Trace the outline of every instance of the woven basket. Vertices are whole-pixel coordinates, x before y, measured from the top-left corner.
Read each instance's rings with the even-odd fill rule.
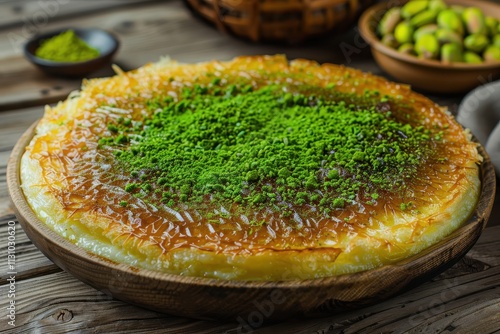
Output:
[[[247,38],[253,41],[261,41],[265,40],[295,42],[301,41],[309,37],[329,32],[335,29],[342,30],[350,26],[354,23],[361,11],[374,2],[374,0],[185,0],[189,7],[195,12],[216,25],[219,30],[231,33],[239,37]]]

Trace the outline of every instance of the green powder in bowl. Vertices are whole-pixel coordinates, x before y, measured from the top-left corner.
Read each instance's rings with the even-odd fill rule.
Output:
[[[51,38],[42,41],[39,48],[36,50],[35,55],[40,58],[53,61],[62,62],[81,62],[93,59],[99,56],[99,52],[97,49],[90,46],[83,40],[77,36],[73,30],[68,30]]]

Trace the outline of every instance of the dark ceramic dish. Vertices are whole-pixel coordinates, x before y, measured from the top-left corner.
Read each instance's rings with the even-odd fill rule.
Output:
[[[119,47],[119,41],[111,34],[103,30],[94,28],[65,28],[35,36],[26,43],[24,47],[24,53],[27,59],[43,71],[49,74],[76,77],[85,75],[95,71],[102,67],[110,61]],[[77,36],[83,40],[89,45],[95,48],[99,51],[99,57],[90,60],[79,62],[62,62],[52,61],[40,58],[35,55],[36,50],[44,40],[50,38],[70,29],[74,31]]]

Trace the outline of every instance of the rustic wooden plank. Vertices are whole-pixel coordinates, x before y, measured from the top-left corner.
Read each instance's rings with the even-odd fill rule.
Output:
[[[5,204],[8,200],[7,188],[6,183],[6,166],[8,158],[10,154],[10,150],[8,151],[0,151],[0,213],[4,213],[4,210],[7,210],[7,204]]]
[[[3,245],[0,249],[0,259],[7,259],[8,251],[7,247],[9,239],[8,226],[14,226],[15,230],[15,265],[16,279],[21,280],[26,278],[30,278],[55,272],[62,271],[56,265],[42,254],[31,242],[17,221],[13,214],[1,216],[0,219],[0,245]],[[0,273],[0,286],[8,283],[5,279],[9,277],[10,270],[5,270]]]
[[[269,44],[254,44],[222,34],[192,16],[180,0],[148,3],[136,8],[131,16],[129,7],[115,8],[111,11],[96,12],[91,15],[83,15],[47,22],[42,31],[70,26],[96,26],[109,30],[118,36],[123,44],[114,62],[126,69],[132,69],[149,62],[156,61],[162,56],[169,55],[173,58],[186,62],[192,62],[216,59],[227,59],[243,54],[265,54],[286,53],[289,58],[305,58],[314,59],[320,62],[330,62],[344,64],[377,74],[383,74],[378,66],[374,64],[370,56],[369,48],[360,39],[356,30],[340,35],[334,35],[315,40],[296,46]],[[80,81],[49,77],[37,71],[21,56],[21,52],[11,46],[11,42],[4,38],[0,38],[0,56],[0,84],[9,82],[0,99],[0,109],[55,102],[67,96],[68,92],[79,87]],[[461,96],[429,96],[450,108],[455,113]],[[12,34],[20,35],[23,30],[19,27],[5,29],[5,36]],[[112,74],[108,66],[101,72],[92,74],[92,76],[100,76]],[[346,46],[352,48],[353,52],[346,52]],[[96,6],[96,2],[91,2],[90,7]],[[80,5],[84,1],[76,1]]]
[[[0,62],[0,86],[5,87],[0,98],[1,109],[15,108],[25,106],[55,102],[64,99],[71,91],[79,88],[81,84],[81,79],[71,79],[48,76],[38,70],[21,56],[21,50],[12,46],[12,42],[3,37],[0,41],[0,50],[4,50]],[[71,26],[97,26],[115,32],[131,23],[130,14],[130,8],[127,7],[114,13],[109,14],[107,11],[90,16],[85,16],[75,19],[66,17],[62,20],[49,23],[43,27],[43,31]],[[22,36],[23,27],[16,27],[6,30],[4,36]],[[88,77],[99,77],[113,74],[111,67],[109,66],[93,74]],[[161,17],[165,9],[153,6],[152,12],[156,12],[157,16]],[[149,13],[140,7],[138,17],[148,17]],[[100,2],[92,2],[91,7]],[[151,29],[144,33],[151,33]],[[148,23],[151,27],[155,24]],[[127,43],[122,40],[122,45]],[[84,4],[81,0],[78,4]],[[24,42],[26,38],[22,37]]]
[[[500,180],[500,175],[497,175],[497,186],[496,195],[491,215],[487,226],[496,226],[500,225],[500,188],[499,184]]]
[[[397,332],[467,332],[488,333],[500,330],[499,315],[499,291],[500,232],[497,228],[487,230],[465,259],[456,266],[433,280],[398,297],[371,307],[319,319],[295,319],[284,322],[253,327],[256,333],[352,333],[392,332],[397,328]],[[88,329],[93,332],[204,333],[245,333],[249,331],[236,320],[232,323],[219,324],[167,316],[145,310],[111,299],[103,293],[90,288],[64,272],[50,271],[50,266],[57,268],[19,234],[21,254],[19,260],[22,275],[17,276],[18,328],[7,327],[5,315],[7,285],[0,285],[0,330],[9,333],[51,332],[58,333]],[[162,55],[169,54],[174,58],[187,62],[215,59],[227,59],[240,54],[285,53],[291,58],[302,57],[347,64],[380,75],[380,70],[373,63],[366,47],[349,59],[343,55],[338,46],[342,42],[352,43],[355,33],[311,42],[299,47],[251,44],[222,35],[192,18],[179,2],[162,3],[136,8],[132,16],[130,10],[116,9],[112,12],[53,20],[44,29],[71,24],[107,27],[122,39],[122,48],[115,61],[125,69],[131,69],[150,61],[155,61]],[[65,98],[68,92],[79,87],[80,80],[67,80],[48,77],[38,72],[11,47],[3,32],[19,32],[19,26],[1,30],[0,45],[0,55],[0,108],[14,108],[34,104],[48,103]],[[18,113],[22,110],[0,112],[0,235],[0,245],[5,245],[5,223],[15,218],[8,206],[5,182],[5,167],[10,150],[21,134],[44,111],[38,107]],[[429,96],[434,100],[455,110],[461,97]],[[4,17],[10,13],[0,9],[0,22]],[[99,2],[79,2],[92,7]],[[37,268],[42,268],[43,276],[38,276]],[[0,259],[6,256],[1,248]]]
[[[8,111],[0,113],[0,215],[1,219],[6,216],[14,213],[10,207],[10,200],[8,196],[6,182],[6,169],[9,156],[13,147],[24,131],[29,128],[29,126],[43,115],[44,106],[38,106],[38,107]]]
[[[113,0],[87,1],[81,0],[43,0],[39,1],[25,0],[4,0],[0,5],[0,29],[12,26],[23,26],[23,30],[24,36],[34,34],[40,29],[44,27],[50,21],[58,20],[62,17],[66,18],[91,14],[97,12],[109,11],[119,7],[128,6],[150,2],[156,0],[125,0],[127,1]]]
[[[12,56],[14,57],[0,59],[0,86],[4,87],[0,96],[0,110],[4,110],[35,105],[42,105],[56,102],[65,99],[71,91],[79,89],[81,85],[81,79],[73,79],[53,77],[46,75],[37,69],[24,58],[21,56]],[[99,77],[113,75],[111,64],[89,76],[90,77]]]
[[[26,130],[37,120],[43,116],[44,110],[44,106],[36,106],[38,107],[0,112],[0,152],[6,152],[9,154],[0,156],[0,166],[6,166],[8,156],[17,141]]]
[[[42,116],[44,112],[44,105],[40,105],[35,107],[5,111],[0,114],[0,130],[2,133],[11,129],[16,129],[16,131],[19,131],[19,137],[31,124]]]
[[[497,333],[500,327],[500,298],[483,301],[478,299],[482,297],[478,293],[477,300],[473,300],[457,309],[451,309],[444,314],[435,315],[428,317],[425,321],[409,330],[408,333],[421,333],[433,328],[437,332],[451,332],[453,331],[465,333]],[[458,314],[461,316],[452,316]],[[483,295],[490,292],[480,294]]]
[[[468,252],[469,256],[480,261],[488,264],[494,266],[500,265],[500,247],[498,247],[498,242],[499,236],[494,233],[490,233],[491,229],[487,227],[487,228],[482,234],[480,241]]]
[[[309,333],[366,333],[392,333],[396,328],[398,333],[418,333],[445,332],[446,328],[453,327],[460,333],[470,333],[471,324],[462,321],[463,317],[470,319],[479,313],[483,312],[490,322],[486,324],[471,323],[480,329],[477,333],[490,333],[500,329],[500,317],[494,313],[497,309],[500,301],[500,293],[494,291],[500,284],[497,279],[500,272],[499,267],[494,267],[485,278],[483,274],[472,277],[473,284],[459,281],[447,281],[443,284],[427,283],[400,296],[370,307],[359,310],[347,312],[320,319],[307,320],[297,319],[280,324],[276,324],[254,331],[257,334],[270,334],[280,332]],[[432,289],[432,293],[422,296],[427,289]],[[237,334],[237,330],[230,333]]]
[[[85,327],[97,332],[115,333],[127,331],[169,332],[188,333],[248,333],[251,328],[258,334],[291,333],[388,333],[397,328],[397,332],[419,333],[426,332],[445,332],[453,330],[463,333],[471,332],[474,327],[478,333],[492,333],[500,329],[499,307],[500,303],[500,265],[470,266],[478,261],[469,254],[465,259],[455,266],[450,275],[449,271],[433,280],[415,288],[399,296],[367,308],[336,314],[328,317],[308,319],[299,318],[277,323],[256,324],[251,321],[252,317],[234,319],[234,322],[218,323],[191,320],[165,315],[135,307],[112,299],[106,295],[76,280],[66,273],[61,272],[23,280],[18,282],[16,295],[18,308],[16,333],[29,332],[35,328],[43,328],[52,333],[60,333]],[[500,227],[492,227],[482,236],[474,249],[486,246],[490,249],[500,249]],[[66,322],[57,321],[57,315],[62,316],[60,310],[66,310]],[[479,316],[484,320],[479,323],[472,321]],[[44,287],[42,296],[35,287]],[[7,287],[2,285],[0,294],[4,294]],[[3,309],[6,301],[1,300],[0,309]]]
[[[16,221],[16,263],[17,279],[22,279],[26,277],[32,277],[60,270],[33,245],[17,222],[13,211],[10,207],[10,200],[8,196],[6,182],[6,169],[8,158],[13,147],[23,132],[36,120],[42,116],[44,110],[43,106],[38,106],[33,108],[8,111],[0,114],[0,246],[0,259],[7,259],[7,248],[3,246],[8,243],[7,224],[10,221]],[[7,275],[7,271],[2,271],[0,275],[2,279],[1,284],[7,283],[4,279]]]
[[[30,333],[41,330],[46,333],[63,333],[88,329],[95,333],[163,333],[167,332],[188,333],[220,333],[235,326],[234,324],[215,324],[170,316],[147,310],[114,300],[102,292],[98,291],[83,283],[76,280],[64,271],[27,280],[16,282],[16,327],[10,329],[2,317],[0,321],[0,329],[4,329],[6,333]],[[0,302],[0,309],[5,310],[8,302],[7,298],[2,298]],[[0,295],[6,296],[7,286],[1,286]]]
[[[299,58],[315,59],[320,62],[330,62],[343,64],[376,74],[383,75],[379,67],[374,64],[370,56],[369,48],[359,42],[359,36],[356,30],[337,36],[333,35],[319,40],[313,40],[299,46],[267,44],[254,44],[222,34],[199,20],[195,19],[180,1],[147,4],[136,9],[132,18],[128,8],[119,8],[110,13],[96,13],[91,16],[85,16],[70,20],[76,26],[98,26],[110,31],[119,37],[122,43],[119,53],[114,61],[125,70],[136,68],[146,63],[156,61],[166,55],[183,62],[193,62],[217,59],[229,59],[242,54],[248,55],[286,53],[290,59]],[[9,58],[0,59],[0,83],[9,83],[0,98],[0,110],[36,104],[51,103],[65,98],[69,92],[80,87],[80,79],[64,79],[47,76],[37,70],[16,52],[12,51]],[[434,100],[449,107],[455,113],[461,97],[454,96],[429,96]],[[45,30],[51,28],[61,28],[69,25],[65,19],[48,24]],[[113,74],[109,66],[89,77],[107,76]],[[346,53],[341,45],[360,46],[353,54]],[[0,39],[0,50],[9,48],[5,41]],[[14,33],[20,28],[12,28],[7,32]]]
[[[120,1],[112,0],[89,2],[78,0],[45,0],[36,2],[23,0],[24,1],[10,2],[0,5],[0,28],[15,25],[3,32],[0,38],[0,86],[5,87],[0,98],[1,109],[6,109],[55,102],[65,98],[71,91],[80,88],[81,79],[67,79],[48,76],[39,71],[25,59],[21,56],[22,52],[21,48],[25,41],[36,33],[64,27],[77,26],[82,26],[74,16],[80,17],[86,14],[100,15],[101,20],[94,20],[90,26],[102,27],[101,22],[109,12],[121,7],[123,11],[130,12],[138,3],[142,6],[148,3],[159,1],[146,0],[136,0]],[[40,8],[44,6],[53,7],[54,15],[43,24],[33,25],[32,19],[44,11]],[[99,71],[92,74],[88,77],[99,77],[114,74],[109,65]]]
[[[357,68],[381,74],[380,69],[372,63],[368,47],[361,48],[360,52],[346,58],[338,47],[344,39],[351,43],[356,36],[356,31],[342,36],[331,36],[323,40],[311,41],[299,46],[292,46],[269,44],[254,44],[222,34],[194,17],[179,0],[150,3],[134,9],[132,16],[129,8],[116,8],[111,12],[98,13],[50,22],[42,30],[56,29],[70,26],[89,27],[98,27],[108,30],[117,35],[121,42],[121,46],[114,61],[125,70],[136,68],[146,63],[156,61],[166,55],[183,62],[193,62],[217,59],[229,59],[242,54],[248,55],[286,53],[289,58],[305,58],[314,59],[320,62],[329,62],[351,64],[355,59]],[[80,81],[50,77],[38,71],[22,57],[21,53],[10,46],[9,41],[0,38],[0,50],[5,50],[3,56],[0,52],[0,86],[6,87],[1,91],[0,102],[0,110],[29,105],[54,102],[65,98],[69,91],[76,89],[80,86]],[[105,76],[112,73],[108,66],[99,73],[94,73],[90,76]],[[20,27],[4,29],[5,34],[19,34]]]

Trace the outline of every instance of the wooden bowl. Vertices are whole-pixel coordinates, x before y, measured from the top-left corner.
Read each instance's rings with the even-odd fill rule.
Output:
[[[29,40],[24,46],[24,53],[27,59],[44,72],[54,75],[73,77],[82,77],[101,68],[110,62],[119,47],[119,43],[118,39],[108,32],[100,29],[92,28],[64,28],[38,35]],[[35,53],[42,41],[58,35],[66,30],[73,30],[78,37],[84,41],[90,46],[96,48],[99,52],[99,56],[90,60],[78,62],[63,62],[53,61],[37,57]]]
[[[479,200],[474,212],[466,224],[435,245],[418,254],[398,263],[359,273],[317,279],[282,281],[231,281],[194,277],[186,277],[141,269],[107,260],[78,247],[52,230],[38,219],[28,204],[20,187],[20,161],[26,147],[34,135],[35,124],[23,134],[14,148],[7,165],[7,180],[8,188],[18,220],[28,236],[41,251],[56,264],[82,281],[118,299],[150,309],[175,315],[204,319],[242,319],[251,325],[270,319],[279,319],[297,316],[318,316],[374,304],[418,285],[445,270],[461,258],[478,239],[489,217],[493,204],[495,189],[495,173],[489,158],[481,146],[479,150],[484,159],[480,172],[482,187]]]
[[[220,31],[232,33],[233,35],[254,41],[273,41],[300,42],[310,37],[330,32],[334,30],[342,31],[354,24],[360,13],[375,1],[373,0],[324,0],[320,1],[314,0],[184,0],[190,9],[203,18],[215,25]]]
[[[415,56],[404,54],[381,43],[375,32],[378,23],[386,11],[391,7],[400,6],[408,1],[396,0],[375,5],[366,10],[360,18],[359,23],[360,34],[371,47],[372,55],[380,67],[398,81],[409,84],[414,88],[434,93],[463,93],[492,80],[500,75],[500,62],[477,64],[456,63],[446,64],[436,60],[429,60],[421,59]],[[475,6],[480,8],[489,15],[500,19],[500,5],[492,2],[477,0],[446,0],[447,4],[467,6]]]

